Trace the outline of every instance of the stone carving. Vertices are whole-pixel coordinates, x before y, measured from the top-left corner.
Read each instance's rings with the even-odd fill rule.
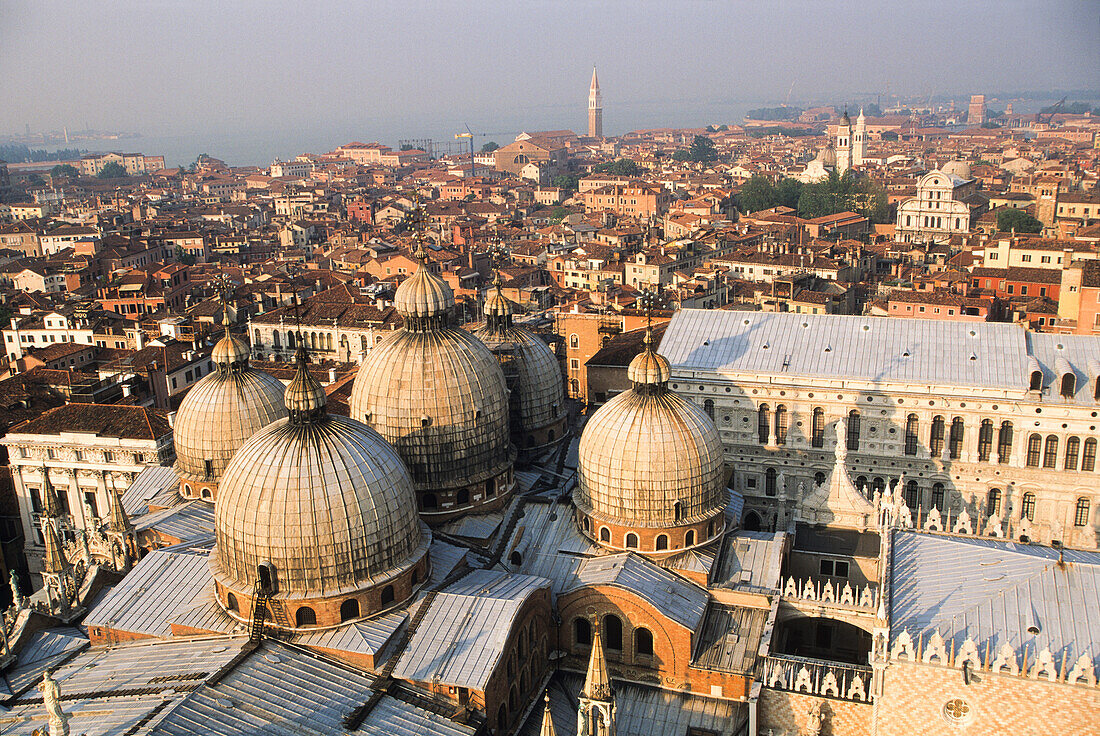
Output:
[[[943,531],[943,527],[942,518],[939,510],[936,506],[932,506],[926,518],[924,529],[928,531]]]
[[[1014,649],[1006,642],[998,649],[998,653],[991,666],[991,671],[997,673],[1007,669],[1011,675],[1018,675],[1020,670]]]
[[[858,700],[865,701],[867,700],[864,682],[862,677],[858,674],[853,676],[847,694],[847,698],[851,700]]]
[[[9,583],[13,598],[13,605],[16,611],[22,610],[25,604],[25,600],[20,588],[17,572],[12,569],[10,576]]]
[[[972,521],[971,517],[967,509],[964,507],[957,517],[952,531],[956,534],[973,534]]]
[[[838,681],[834,673],[830,671],[825,674],[822,680],[819,694],[824,695],[830,695],[834,697],[840,697],[841,694]]]
[[[850,583],[846,582],[842,590],[840,600],[841,605],[855,606],[855,601],[854,594]]]
[[[808,713],[808,720],[805,732],[806,736],[820,736],[823,727],[824,717],[822,710],[822,704],[819,702],[815,702]]]
[[[861,593],[860,597],[859,606],[866,608],[873,608],[873,594],[869,585],[866,585]]]
[[[903,657],[911,661],[916,661],[915,651],[912,638],[910,634],[907,630],[903,630],[901,634],[896,638],[890,652],[892,659],[898,659]]]
[[[1037,679],[1041,676],[1045,676],[1050,682],[1056,682],[1058,673],[1057,666],[1054,660],[1053,655],[1049,648],[1045,647],[1039,653],[1035,664],[1031,671],[1030,676],[1033,679]]]
[[[980,656],[976,644],[972,638],[968,636],[960,648],[956,660],[956,665],[962,668],[967,662],[971,663],[973,669],[980,669],[982,665]]]
[[[1096,686],[1097,680],[1094,670],[1094,666],[1091,658],[1087,653],[1081,655],[1076,661],[1067,678],[1066,682],[1070,684],[1075,684],[1082,680],[1090,686]]]
[[[804,691],[813,694],[813,688],[811,674],[808,668],[804,664],[797,674],[793,689],[796,692]]]
[[[922,661],[926,663],[931,663],[935,659],[939,659],[938,663],[942,665],[948,664],[948,660],[945,643],[943,637],[936,630],[928,641],[924,649]]]
[[[51,670],[46,670],[43,675],[43,680],[39,687],[43,694],[43,703],[48,714],[49,736],[68,736],[69,732],[68,722],[70,718],[63,711],[61,705],[61,695],[59,685],[53,678]]]

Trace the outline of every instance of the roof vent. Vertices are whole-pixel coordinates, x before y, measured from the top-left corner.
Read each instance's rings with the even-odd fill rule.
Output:
[[[770,348],[770,344],[767,342],[765,342],[762,347],[762,349],[766,350]]]
[[[743,322],[744,325],[748,325],[750,324],[750,320],[748,319],[744,319]]]
[[[1040,628],[1037,624],[1033,624],[1026,629],[1027,633],[1033,636],[1040,634]]]
[[[703,346],[709,346],[710,344],[709,340],[704,340],[703,342]]]
[[[831,345],[827,345],[824,349],[824,352],[828,353],[833,351]]]
[[[870,330],[870,326],[865,324],[865,325],[862,326],[863,331],[868,331]]]
[[[902,357],[907,358],[911,357],[911,354],[909,350],[907,350],[903,352]]]
[[[969,360],[972,361],[977,361],[977,357],[976,354],[972,353],[971,353],[969,357]]]
[[[975,330],[971,329],[968,334],[972,337],[976,337],[977,336],[977,332]]]
[[[805,322],[805,321],[801,323],[801,326],[804,328],[808,328],[808,322]]]

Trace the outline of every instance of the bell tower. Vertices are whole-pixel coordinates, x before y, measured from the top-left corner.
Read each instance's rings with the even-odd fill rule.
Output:
[[[852,152],[851,148],[852,140],[852,122],[846,109],[837,128],[836,137],[837,173],[842,174],[850,168],[852,164]]]
[[[594,67],[590,86],[588,104],[588,128],[587,133],[589,137],[603,138],[602,101],[598,79],[595,66]]]
[[[856,121],[853,135],[851,157],[851,162],[852,166],[862,166],[866,157],[867,147],[867,140],[866,119],[862,107]]]

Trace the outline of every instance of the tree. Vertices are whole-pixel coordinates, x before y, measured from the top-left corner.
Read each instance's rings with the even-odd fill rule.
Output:
[[[112,161],[103,166],[97,176],[100,178],[105,179],[118,178],[127,176],[127,172],[120,164]]]
[[[593,171],[597,173],[603,173],[633,177],[640,175],[641,171],[635,162],[629,159],[622,158],[616,161],[604,163],[594,167]]]
[[[691,146],[690,151],[691,160],[698,163],[703,163],[713,161],[718,158],[714,142],[709,138],[702,135],[696,135]]]
[[[551,212],[550,219],[555,223],[559,223],[570,213],[567,209],[561,206],[556,206]]]
[[[1043,228],[1042,222],[1023,210],[1010,207],[1002,207],[997,211],[996,222],[998,231],[1037,234],[1041,232]]]
[[[500,147],[497,143],[493,141],[489,141],[481,146],[481,152],[486,153],[492,152],[496,150]]]
[[[776,185],[775,190],[776,197],[779,205],[793,208],[797,208],[803,185],[801,181],[788,177],[783,179]]]
[[[570,191],[576,191],[579,186],[579,176],[575,174],[565,174],[553,178],[551,185],[555,187]]]
[[[690,151],[687,149],[677,149],[671,156],[672,160],[678,162],[684,162],[692,160]]]
[[[882,223],[890,220],[885,191],[877,184],[869,179],[855,178],[849,170],[840,175],[834,169],[824,181],[803,185],[798,201],[798,213],[800,217],[810,219],[848,211],[855,212],[866,217],[873,223]]]
[[[77,169],[71,165],[67,164],[60,164],[53,167],[50,171],[51,177],[56,178],[67,177],[74,178],[80,175]]]
[[[25,182],[31,186],[42,186],[46,184],[46,183],[42,176],[36,173],[31,173]]]
[[[402,151],[408,151],[413,150],[413,146],[410,144],[402,144],[399,150]]]
[[[771,208],[778,202],[776,188],[766,176],[758,174],[751,177],[742,187],[737,196],[737,206],[740,211],[748,213],[755,212]]]

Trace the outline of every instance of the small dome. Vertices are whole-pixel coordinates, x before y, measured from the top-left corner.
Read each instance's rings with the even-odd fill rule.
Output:
[[[942,173],[954,176],[964,180],[971,180],[971,170],[968,162],[961,160],[952,160],[943,165],[941,169]]]
[[[216,343],[211,354],[211,362],[231,368],[247,363],[250,356],[250,345],[242,339],[232,335],[227,330],[226,335]]]
[[[823,166],[835,167],[837,164],[837,154],[831,140],[824,149],[818,154],[818,158]]]
[[[283,402],[284,386],[279,380],[249,366],[247,343],[237,338],[226,336],[215,347],[212,357],[216,369],[201,379],[188,391],[177,412],[174,427],[174,441],[178,473],[185,486],[195,483],[216,484],[235,452],[253,435],[267,425],[288,415]]]
[[[499,273],[494,280],[494,288],[487,295],[485,304],[483,310],[483,314],[487,317],[505,318],[514,315],[515,311],[513,303],[503,295]]]
[[[436,317],[449,312],[455,305],[454,293],[448,284],[429,270],[422,260],[421,265],[413,275],[400,284],[395,293],[394,306],[403,317]]]
[[[318,398],[302,361],[294,381],[309,413],[293,414],[264,428],[240,448],[226,470],[215,509],[216,551],[211,560],[216,581],[230,591],[250,597],[260,564],[273,566],[277,580],[276,597],[304,600],[344,596],[385,583],[421,561],[431,538],[417,518],[412,481],[399,455],[377,432],[350,418],[328,415],[323,407],[308,403]],[[304,406],[287,397],[296,412]]]
[[[703,526],[701,530],[692,533],[693,540],[704,541],[716,528],[711,522],[723,515],[726,499],[722,442],[714,422],[702,408],[666,388],[668,362],[649,347],[630,364],[635,387],[614,397],[592,415],[582,432],[579,448],[579,492],[574,499],[579,512],[591,521],[586,530],[596,539],[601,524],[634,531]],[[638,551],[655,551],[662,547],[646,546],[644,539]],[[623,542],[612,537],[610,546],[623,547]],[[685,546],[673,541],[670,549]]]
[[[670,367],[668,361],[662,356],[652,351],[647,349],[635,357],[628,366],[627,377],[634,384],[654,385],[666,383],[670,376]]]
[[[324,408],[327,402],[327,398],[322,386],[310,373],[307,369],[299,369],[285,390],[284,403],[291,416],[303,415],[312,416]],[[299,366],[303,366],[306,361],[306,355],[304,347],[299,346],[298,351]]]

